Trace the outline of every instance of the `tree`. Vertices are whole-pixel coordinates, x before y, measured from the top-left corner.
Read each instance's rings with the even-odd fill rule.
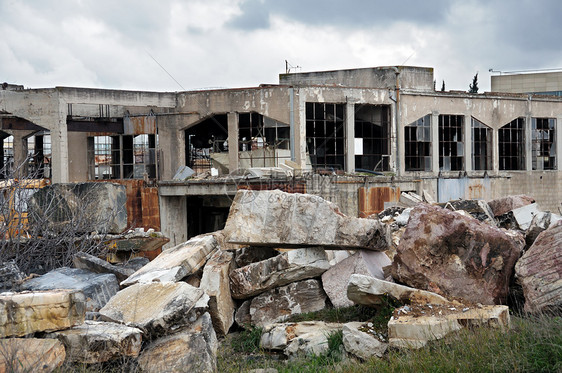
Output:
[[[442,84],[441,91],[444,92],[445,90],[445,83],[443,79]]]
[[[471,84],[469,86],[469,93],[478,93],[478,71],[473,78],[473,80]]]

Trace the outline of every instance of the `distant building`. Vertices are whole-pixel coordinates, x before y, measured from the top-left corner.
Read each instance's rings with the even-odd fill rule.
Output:
[[[531,72],[509,73],[504,73],[500,72],[500,75],[492,75],[491,80],[491,88],[492,92],[523,93],[531,93],[545,95],[550,95],[562,97],[562,71],[553,71],[549,72]]]

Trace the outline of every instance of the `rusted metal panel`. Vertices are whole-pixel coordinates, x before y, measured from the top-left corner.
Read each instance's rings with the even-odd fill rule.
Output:
[[[158,187],[143,187],[141,190],[141,198],[142,210],[143,228],[148,229],[152,228],[157,231],[161,231],[160,223],[159,202],[158,191]]]
[[[384,208],[384,202],[398,202],[400,195],[400,187],[369,187],[371,188],[360,187],[358,190],[359,217],[366,217],[373,214],[381,212]]]
[[[466,199],[489,199],[491,196],[491,182],[488,177],[480,178],[471,178],[463,177],[461,178],[453,178],[449,179],[441,178],[438,179],[438,202],[446,202],[451,200]]]
[[[148,116],[128,117],[124,117],[124,133],[129,135],[150,134],[156,134],[156,116],[152,115],[146,115]]]

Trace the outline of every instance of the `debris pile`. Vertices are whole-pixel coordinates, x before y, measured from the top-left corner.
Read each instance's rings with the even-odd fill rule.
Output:
[[[236,195],[224,230],[195,237],[158,255],[155,259],[125,266],[112,265],[103,259],[80,253],[75,256],[75,268],[59,268],[40,277],[28,279],[15,292],[1,293],[0,346],[12,347],[14,356],[33,371],[34,363],[54,369],[65,361],[93,364],[126,357],[141,371],[215,371],[218,339],[233,331],[254,326],[262,327],[261,347],[290,357],[327,351],[329,334],[342,332],[345,352],[360,359],[383,356],[389,348],[417,348],[466,327],[483,326],[507,330],[510,326],[508,302],[514,275],[523,291],[525,310],[532,313],[562,306],[560,246],[562,227],[559,215],[539,211],[532,198],[524,196],[507,197],[487,203],[482,201],[453,201],[437,205],[426,192],[423,198],[409,192],[401,198],[408,207],[393,207],[368,218],[346,217],[332,204],[316,196],[276,191],[240,190]],[[330,323],[319,321],[291,322],[290,317],[303,313],[355,305],[378,307],[384,304],[398,305],[382,327],[369,322]],[[42,349],[45,358],[33,360],[31,354]],[[3,273],[18,273],[8,262]]]

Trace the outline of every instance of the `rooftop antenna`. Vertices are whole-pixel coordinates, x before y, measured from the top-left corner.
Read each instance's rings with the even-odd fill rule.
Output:
[[[294,66],[290,64],[287,60],[285,60],[286,74],[289,74],[291,71],[291,69],[299,69],[302,67],[298,66]]]
[[[159,65],[165,73],[178,84],[183,91],[187,91],[186,90],[170,73],[154,58],[147,50],[144,51]]]

